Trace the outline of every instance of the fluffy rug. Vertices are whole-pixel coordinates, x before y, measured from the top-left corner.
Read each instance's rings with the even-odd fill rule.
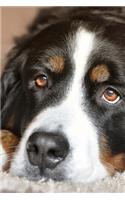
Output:
[[[9,174],[1,172],[0,173],[0,192],[40,192],[44,193],[57,192],[55,193],[63,192],[67,193],[72,192],[98,192],[96,193],[103,192],[125,192],[125,173],[121,174],[118,174],[111,178],[111,177],[106,178],[103,180],[99,181],[89,184],[78,183],[64,182],[55,182],[51,180],[50,181],[41,183],[42,182],[33,182],[29,181],[24,178],[14,177]]]

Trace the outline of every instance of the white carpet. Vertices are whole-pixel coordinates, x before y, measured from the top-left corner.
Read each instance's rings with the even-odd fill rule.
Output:
[[[125,192],[125,173],[121,174],[118,174],[113,177],[109,177],[104,179],[104,180],[99,181],[89,184],[78,183],[64,182],[55,182],[51,180],[47,182],[39,183],[41,182],[32,182],[25,179],[26,178],[13,177],[10,175],[6,173],[0,172],[0,192],[41,192],[45,193],[56,192],[67,192],[65,193],[74,192],[98,192],[96,193],[103,192]]]

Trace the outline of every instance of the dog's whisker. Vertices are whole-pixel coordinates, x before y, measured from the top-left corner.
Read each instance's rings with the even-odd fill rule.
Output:
[[[7,154],[7,158],[13,157],[15,154],[13,153],[11,154]]]
[[[10,145],[12,146],[8,147],[8,149],[12,149],[17,147],[17,145]]]
[[[7,155],[7,156],[14,155],[13,151],[12,153],[6,153],[0,154],[0,156]]]
[[[0,156],[7,155],[7,153],[2,153],[4,154],[0,154]]]
[[[7,159],[7,162],[11,162],[15,160],[13,159]]]

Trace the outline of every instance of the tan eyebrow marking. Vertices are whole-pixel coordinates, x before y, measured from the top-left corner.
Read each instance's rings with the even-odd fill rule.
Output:
[[[52,56],[54,57],[50,57],[49,62],[50,63],[52,67],[52,71],[56,73],[61,73],[63,71],[64,67],[64,58],[60,56]]]
[[[110,73],[108,68],[107,65],[103,64],[99,65],[96,65],[98,66],[94,67],[90,73],[90,78],[92,81],[103,82],[107,80],[108,80],[109,76],[110,78]]]

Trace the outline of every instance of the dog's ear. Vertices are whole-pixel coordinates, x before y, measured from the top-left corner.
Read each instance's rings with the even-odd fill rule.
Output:
[[[20,74],[21,68],[23,64],[25,59],[23,55],[13,52],[13,50],[11,50],[11,55],[9,59],[8,60],[7,64],[6,64],[1,77],[1,108],[2,112],[6,107],[8,107],[12,99],[16,94],[15,90],[16,92],[17,90],[18,92],[17,87],[18,89],[21,83]]]
[[[20,134],[20,121],[18,120],[19,118],[17,115],[18,112],[17,112],[20,108],[19,102],[22,95],[21,90],[22,92],[21,70],[22,71],[23,64],[25,60],[25,56],[21,55],[19,52],[14,55],[12,55],[13,54],[13,50],[11,50],[12,57],[8,59],[8,61],[3,71],[3,73],[1,79],[1,95],[0,93],[1,99],[1,128],[9,130],[16,134]],[[19,113],[21,116],[20,112]]]
[[[35,34],[44,29],[50,25],[51,25],[58,22],[58,21],[63,20],[64,20],[64,18],[69,12],[69,11],[73,9],[72,7],[47,7],[40,9],[38,13],[38,14],[34,20],[34,21],[29,27],[29,32],[33,34]]]
[[[117,22],[124,23],[125,23],[125,8],[123,7],[65,7],[61,6],[63,7],[47,7],[40,9],[38,14],[34,20],[34,21],[29,27],[29,32],[33,34],[33,33],[35,34],[40,31],[42,30],[51,24],[57,23],[59,21],[71,18],[74,18],[74,13],[75,11],[75,15],[79,15],[82,11],[82,15],[84,15],[85,12],[88,16],[88,13],[94,14],[100,16],[105,19],[110,20],[108,21],[113,20]]]

